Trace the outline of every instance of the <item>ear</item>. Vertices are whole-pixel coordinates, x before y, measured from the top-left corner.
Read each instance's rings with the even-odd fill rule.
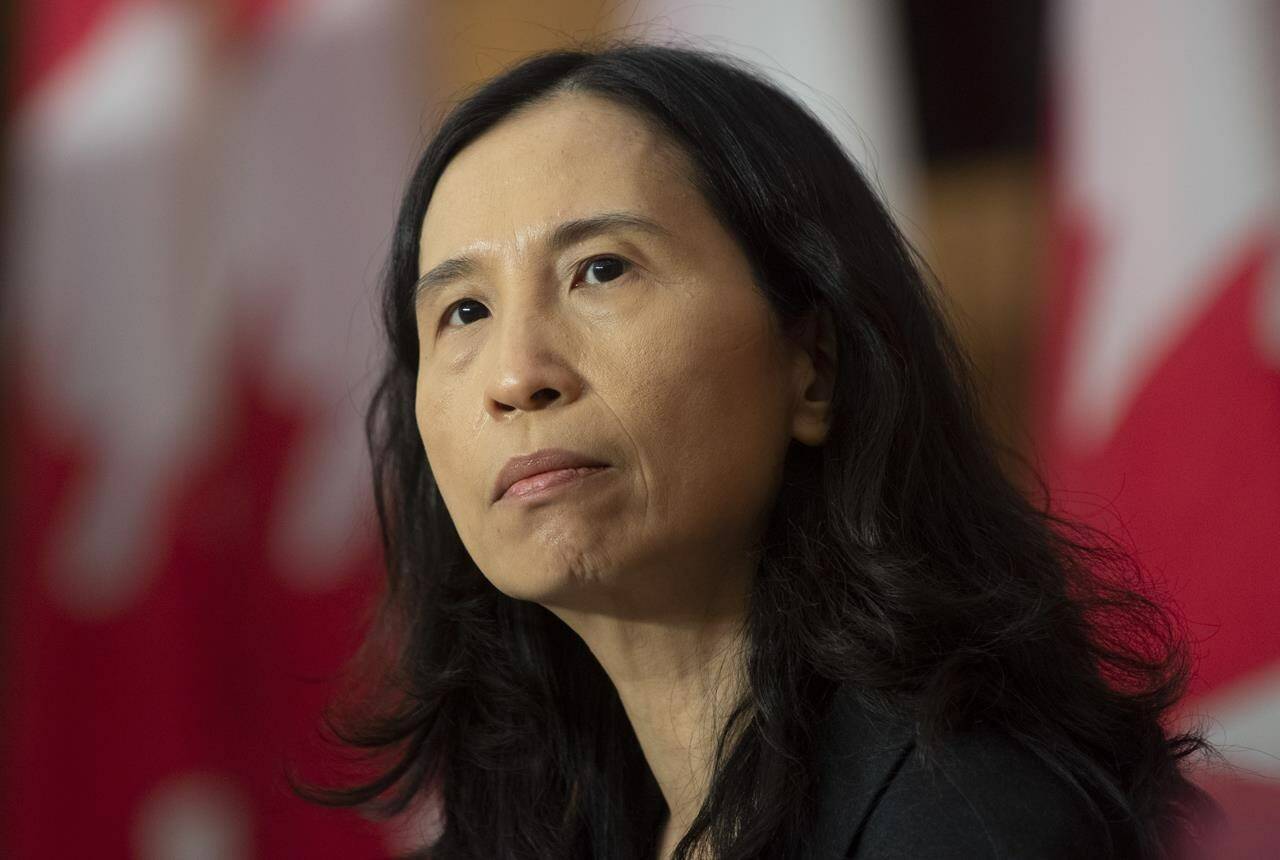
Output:
[[[829,432],[832,418],[832,404],[837,366],[837,350],[834,320],[829,312],[823,309],[811,314],[800,326],[794,342],[795,349],[793,365],[795,369],[793,390],[795,394],[792,412],[792,436],[803,444],[816,447],[824,443]]]

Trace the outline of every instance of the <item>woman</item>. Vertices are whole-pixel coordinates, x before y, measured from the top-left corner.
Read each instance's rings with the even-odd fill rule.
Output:
[[[539,54],[489,81],[450,112],[419,162],[400,209],[384,292],[390,360],[368,415],[389,588],[356,673],[390,662],[373,710],[332,726],[344,743],[391,757],[372,779],[344,790],[303,789],[318,801],[399,811],[440,789],[446,824],[429,857],[1166,857],[1206,798],[1180,770],[1190,753],[1212,751],[1199,733],[1169,734],[1161,723],[1186,683],[1187,650],[1161,607],[1124,583],[1133,566],[1099,539],[1032,503],[1001,470],[994,445],[976,414],[966,366],[910,249],[855,166],[814,116],[738,60],[684,49],[624,43],[607,49]]]

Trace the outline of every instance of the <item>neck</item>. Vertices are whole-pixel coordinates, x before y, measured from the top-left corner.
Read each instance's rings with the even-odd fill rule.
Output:
[[[650,768],[665,798],[669,813],[662,836],[663,858],[685,833],[705,800],[713,773],[716,744],[729,714],[746,688],[742,625],[745,618],[745,578],[725,577],[719,580],[720,594],[684,604],[686,611],[674,612],[659,620],[565,610],[556,611],[587,644],[614,684]],[[701,606],[697,614],[687,611],[688,606]]]

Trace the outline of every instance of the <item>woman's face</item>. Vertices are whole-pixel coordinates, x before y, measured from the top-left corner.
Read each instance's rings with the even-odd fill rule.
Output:
[[[429,465],[463,543],[484,575],[506,595],[556,607],[652,618],[742,592],[753,565],[749,557],[779,485],[789,440],[819,445],[826,431],[826,407],[804,396],[813,374],[810,355],[779,332],[766,300],[753,284],[745,256],[692,186],[685,158],[632,112],[597,97],[575,94],[555,97],[501,123],[458,153],[438,181],[422,224],[419,274],[445,274],[420,291],[415,309],[420,347],[415,409]],[[569,449],[610,466],[535,498],[492,500],[495,479],[509,458],[548,448]],[[611,226],[556,235],[562,223],[617,214]],[[439,265],[466,256],[470,265]]]

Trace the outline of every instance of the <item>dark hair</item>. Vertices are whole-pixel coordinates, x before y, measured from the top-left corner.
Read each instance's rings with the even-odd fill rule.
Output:
[[[1108,832],[1117,857],[1165,857],[1209,797],[1182,770],[1187,755],[1214,750],[1196,730],[1175,734],[1164,725],[1186,686],[1191,657],[1174,615],[1152,593],[1135,561],[1104,534],[1053,512],[1042,480],[1020,478],[1001,463],[1006,452],[978,413],[970,366],[951,332],[925,267],[846,152],[810,112],[741,60],[705,51],[635,42],[536,54],[486,82],[449,112],[419,162],[402,201],[385,278],[384,316],[390,355],[367,420],[387,576],[386,591],[356,665],[378,682],[345,718],[325,717],[340,742],[383,764],[347,788],[294,787],[312,801],[396,813],[440,788],[447,827],[429,857],[650,857],[667,808],[614,688],[584,643],[547,608],[505,596],[482,575],[461,542],[428,467],[413,413],[418,344],[410,293],[418,275],[420,225],[436,183],[451,158],[506,117],[560,93],[588,93],[632,109],[677,143],[693,161],[697,188],[748,259],[759,287],[784,325],[821,311],[834,321],[839,362],[830,435],[821,448],[793,443],[752,589],[746,627],[749,688],[722,732],[710,794],[679,847],[678,858],[704,842],[721,858],[794,857],[801,849],[819,766],[815,730],[839,684],[850,683],[875,707],[911,715],[926,759],[948,734],[981,723],[1007,732],[1068,782]]]

